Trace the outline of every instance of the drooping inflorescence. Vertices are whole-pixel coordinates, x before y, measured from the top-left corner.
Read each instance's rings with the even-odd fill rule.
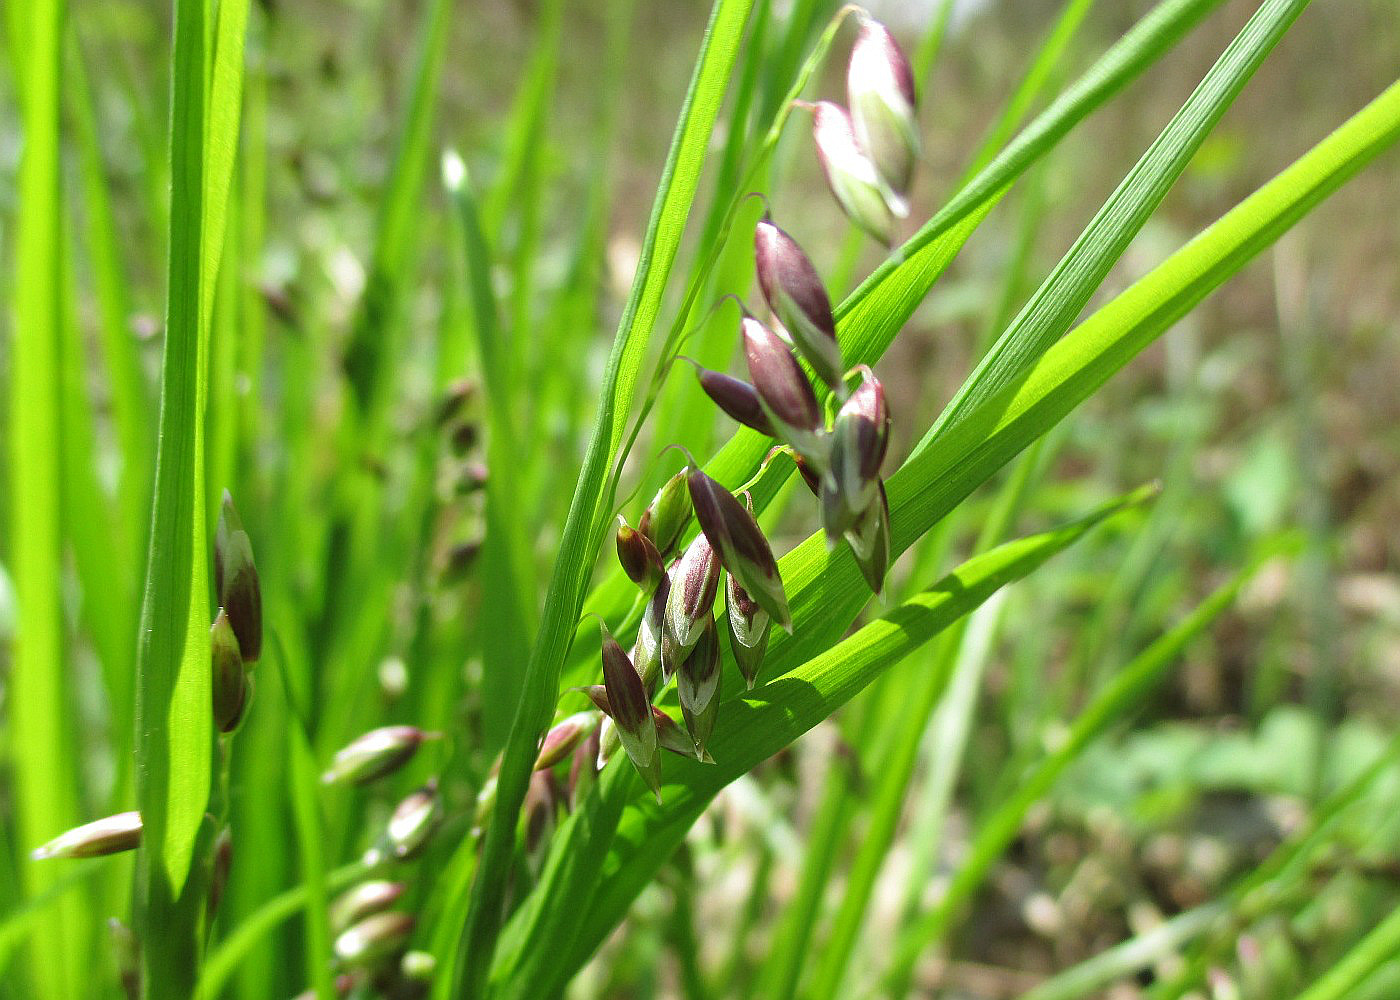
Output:
[[[754,516],[752,498],[744,491],[741,499],[692,463],[663,486],[633,529],[621,518],[616,540],[619,559],[628,577],[642,589],[644,608],[630,657],[603,626],[603,684],[584,689],[606,720],[597,730],[602,760],[619,744],[659,798],[661,748],[706,761],[720,706],[722,646],[713,608],[723,582],[725,624],[732,656],[750,689],[758,679],[773,623],[790,632],[793,622],[777,561]],[[741,305],[740,331],[749,382],[694,363],[700,388],[724,413],[743,425],[779,441],[818,500],[821,522],[830,547],[844,539],[871,590],[881,591],[890,559],[889,507],[880,473],[888,449],[891,423],[883,386],[867,364],[848,368],[841,347],[832,305],[820,274],[796,240],[765,212],[753,232],[757,283],[771,319],[766,322]],[[909,63],[886,29],[863,13],[847,71],[848,108],[829,101],[798,103],[812,112],[818,159],[834,196],[852,221],[886,245],[892,241],[895,220],[908,214],[907,195],[919,149],[913,81]],[[541,761],[555,762],[588,731],[572,716],[551,730],[541,745]],[[684,730],[652,701],[674,675]],[[693,512],[700,530],[679,555],[674,555]],[[836,401],[831,419],[821,400],[826,392]]]

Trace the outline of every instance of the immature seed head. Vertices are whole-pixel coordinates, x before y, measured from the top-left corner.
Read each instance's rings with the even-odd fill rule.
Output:
[[[680,665],[677,672],[677,692],[686,726],[692,740],[696,758],[703,756],[718,714],[720,682],[722,674],[718,636],[713,618],[708,616],[699,640]]]
[[[650,710],[651,706],[641,679],[631,662],[600,619],[604,685],[616,732],[627,755],[660,800],[660,763],[655,724]]]
[[[805,373],[786,343],[775,333],[752,316],[746,314],[740,321],[749,373],[762,405],[778,435],[800,453],[810,458],[820,454],[822,439],[825,431],[822,411]]]
[[[34,859],[62,858],[87,858],[107,855],[136,849],[140,842],[142,823],[139,811],[121,812],[71,829],[31,852]]]
[[[355,968],[371,968],[396,958],[404,951],[413,931],[415,920],[409,913],[380,912],[369,916],[343,932],[335,939],[334,948],[336,956],[345,966]]]
[[[239,644],[224,609],[220,609],[211,628],[212,697],[214,718],[219,731],[227,733],[236,728],[246,706],[249,683],[239,651]]]
[[[551,768],[573,753],[574,749],[597,724],[597,716],[591,712],[581,712],[570,716],[553,726],[543,739],[535,765],[534,770],[543,770]]]
[[[845,213],[850,219],[876,239],[887,246],[892,242],[894,218],[907,212],[901,200],[884,186],[874,164],[857,143],[850,114],[842,106],[822,100],[813,106],[814,138],[820,163],[832,192]]]
[[[861,365],[863,381],[842,407],[835,420],[830,440],[829,465],[821,486],[823,517],[829,543],[833,545],[845,531],[849,530],[874,499],[877,490],[880,467],[887,451],[890,433],[890,418],[881,384],[867,366]]]
[[[719,483],[699,469],[693,469],[689,476],[690,491],[698,522],[724,567],[782,628],[791,631],[791,619],[779,570],[767,540],[753,516],[744,505]]]
[[[365,784],[398,770],[412,758],[418,748],[425,740],[438,738],[440,734],[426,732],[413,726],[397,725],[378,728],[365,733],[336,753],[331,767],[322,775],[322,782],[328,784],[346,782],[357,784]]]
[[[668,558],[679,541],[681,534],[690,518],[691,512],[684,479],[684,472],[679,472],[668,480],[660,489],[639,520],[638,531],[649,538],[663,560]]]
[[[775,431],[763,407],[756,389],[748,383],[720,372],[714,371],[697,366],[697,378],[703,390],[725,413],[738,422],[770,437],[775,435]]]
[[[397,805],[391,816],[387,827],[386,838],[394,856],[399,860],[408,860],[420,853],[443,820],[443,809],[437,790],[437,781],[433,780],[423,787],[411,793]]]
[[[757,276],[764,298],[799,352],[821,379],[838,394],[844,394],[842,375],[844,369],[829,297],[815,267],[796,242],[765,215],[755,228],[755,255]]]
[[[882,589],[890,558],[890,523],[888,503],[883,483],[880,482],[875,500],[845,535],[858,565],[872,591],[879,593]]]
[[[400,882],[385,880],[371,880],[361,883],[340,896],[330,907],[329,916],[332,929],[339,934],[369,915],[391,909],[406,891],[406,886]]]
[[[853,47],[848,68],[847,91],[856,139],[873,161],[884,184],[900,195],[907,193],[920,143],[916,116],[914,79],[910,63],[888,30],[872,18],[862,16],[858,38]]]
[[[665,573],[660,555],[651,539],[630,527],[622,516],[618,516],[619,526],[616,536],[616,548],[619,561],[628,577],[645,591],[650,592]]]
[[[234,507],[231,496],[226,489],[224,493],[220,522],[216,531],[215,560],[216,585],[220,605],[226,610],[230,624],[237,638],[242,660],[246,663],[256,662],[260,656],[262,636],[262,614],[259,579],[253,560],[251,544]]]
[[[749,596],[732,574],[726,577],[726,615],[733,653],[738,667],[749,689],[753,687],[767,647],[772,618]]]
[[[692,542],[672,570],[670,587],[664,617],[663,658],[679,663],[699,639],[706,619],[710,616],[718,588],[720,566],[706,534],[702,532]]]

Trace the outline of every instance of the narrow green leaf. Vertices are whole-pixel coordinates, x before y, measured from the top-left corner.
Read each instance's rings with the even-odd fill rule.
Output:
[[[196,980],[201,885],[189,878],[210,792],[212,738],[206,514],[204,500],[204,417],[208,350],[207,328],[201,321],[203,266],[205,116],[207,92],[206,5],[202,0],[175,0],[171,138],[171,206],[166,335],[163,356],[154,509],[141,622],[137,685],[137,795],[144,826],[138,881],[143,974],[150,997],[188,997]]]
[[[510,377],[509,343],[502,335],[491,279],[491,255],[463,160],[449,152],[444,159],[444,182],[458,214],[464,242],[472,320],[490,416],[486,446],[489,474],[485,487],[485,535],[480,559],[483,578],[489,581],[481,596],[481,616],[492,625],[482,634],[483,755],[491,756],[505,744],[515,704],[519,701],[523,678],[519,665],[529,657],[535,595],[526,519],[520,512],[518,425],[513,387],[520,384]]]
[[[247,0],[224,0],[214,24],[207,0],[176,0],[170,142],[172,179],[166,336],[163,354],[155,497],[141,623],[137,686],[137,796],[145,827],[138,875],[143,972],[148,997],[188,997],[194,990],[201,947],[203,898],[208,871],[195,859],[213,829],[205,820],[211,792],[212,742],[209,631],[210,616],[204,422],[207,403],[210,323],[238,127]]]
[[[375,242],[367,272],[365,290],[354,320],[344,362],[358,410],[369,415],[383,402],[383,367],[385,359],[392,356],[397,306],[417,225],[417,216],[425,174],[431,158],[431,138],[453,7],[451,0],[433,0],[427,11],[417,67],[383,200],[379,207]]]

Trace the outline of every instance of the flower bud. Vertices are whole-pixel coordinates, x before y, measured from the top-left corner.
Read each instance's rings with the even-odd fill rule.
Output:
[[[661,557],[651,539],[630,527],[620,515],[619,526],[616,536],[616,548],[619,561],[628,577],[645,591],[651,591],[665,572]]]
[[[890,557],[890,524],[888,503],[883,482],[878,485],[876,498],[857,521],[853,528],[845,533],[856,561],[867,583],[876,594],[881,592]]]
[[[903,216],[908,212],[902,201],[884,186],[874,164],[857,143],[851,117],[844,107],[823,100],[813,106],[815,141],[819,160],[831,190],[846,215],[856,224],[886,246],[891,244],[895,215]]]
[[[214,719],[220,732],[228,733],[237,727],[246,705],[249,684],[239,650],[239,644],[224,609],[220,609],[211,628],[212,698]]]
[[[534,768],[537,771],[551,768],[569,756],[575,748],[592,729],[596,728],[597,716],[590,712],[581,712],[570,716],[553,726],[544,737]]]
[[[767,540],[752,514],[724,487],[699,469],[691,470],[688,481],[697,520],[723,566],[779,625],[790,632],[792,623],[779,570]]]
[[[820,475],[810,462],[802,455],[794,452],[793,457],[796,468],[803,481],[814,496],[820,496]]]
[[[342,932],[370,915],[391,909],[405,893],[406,887],[403,883],[385,880],[371,880],[361,883],[343,894],[330,906],[329,917],[331,926],[336,933]]]
[[[427,732],[412,726],[397,725],[378,728],[365,733],[336,753],[331,768],[322,775],[322,782],[328,784],[346,782],[365,784],[396,771],[410,760],[423,741],[440,738],[440,734]]]
[[[445,587],[461,582],[474,567],[479,559],[482,547],[481,539],[473,539],[468,541],[455,544],[448,549],[442,558],[442,567],[439,580]]]
[[[127,1000],[139,1000],[141,975],[140,970],[140,949],[139,942],[134,933],[128,926],[116,917],[110,917],[107,922],[120,984]]]
[[[481,462],[467,462],[458,471],[456,483],[456,491],[458,495],[463,496],[473,495],[483,489],[488,481],[489,475],[487,466]]]
[[[604,682],[612,719],[624,750],[660,801],[660,762],[656,729],[643,683],[633,664],[600,620]]]
[[[333,984],[334,994],[337,998],[347,997],[356,985],[356,977],[348,973],[343,973],[336,976]],[[317,990],[313,988],[304,991],[296,996],[293,1000],[322,1000]]]
[[[411,936],[415,922],[414,917],[405,913],[381,912],[368,917],[341,933],[334,942],[334,953],[345,966],[360,968],[367,968],[379,965],[403,952]]]
[[[254,564],[250,540],[243,529],[229,492],[225,489],[220,521],[216,531],[215,560],[216,586],[220,605],[226,610],[230,624],[237,638],[242,661],[251,665],[259,659],[262,639],[262,615],[259,578]]]
[[[472,826],[473,833],[479,835],[485,828],[494,810],[498,791],[498,781],[500,757],[498,756],[495,765],[476,795]]]
[[[575,749],[571,763],[568,783],[569,799],[573,808],[577,809],[596,782],[598,767],[598,758],[601,744],[602,722],[591,730]]]
[[[400,964],[400,976],[409,982],[419,984],[427,984],[432,982],[436,969],[436,959],[432,954],[422,951],[410,951],[404,954]]]
[[[479,438],[479,428],[474,422],[464,421],[455,425],[450,434],[450,441],[454,455],[459,458],[465,457],[477,443]]]
[[[851,116],[857,141],[872,160],[884,184],[901,196],[907,192],[920,145],[916,115],[914,78],[910,63],[888,30],[872,18],[862,16],[858,36],[852,50],[848,67],[847,90]]]
[[[671,643],[664,641],[665,632],[664,618],[671,585],[669,576],[663,575],[647,604],[640,622],[632,654],[633,664],[641,677],[649,699],[654,696],[661,682],[669,679],[675,668],[671,660]]]
[[[398,804],[391,815],[386,832],[387,841],[394,857],[399,860],[408,860],[420,853],[443,820],[443,809],[437,790],[437,783],[435,779],[423,787],[411,793]]]
[[[821,279],[812,263],[795,241],[765,215],[755,228],[755,254],[757,278],[763,294],[777,320],[788,333],[799,354],[805,359],[822,381],[839,394],[844,394],[843,366],[830,300]]]
[[[702,389],[725,413],[738,422],[768,436],[774,436],[774,429],[763,408],[756,389],[748,383],[720,372],[714,371],[697,366],[697,376]]]
[[[689,520],[691,513],[682,470],[672,477],[660,489],[639,520],[638,531],[650,539],[663,560],[669,556],[679,541],[681,534]]]
[[[890,431],[890,419],[881,384],[867,366],[861,365],[863,381],[842,407],[835,420],[830,441],[829,464],[821,485],[823,519],[829,543],[833,546],[842,534],[849,529],[874,500],[879,480],[879,471],[888,447]]]
[[[697,753],[693,740],[687,731],[673,719],[658,707],[653,706],[653,714],[657,727],[659,744],[661,748],[690,759],[697,759],[704,763],[716,763],[706,750]]]
[[[616,723],[610,716],[605,716],[600,725],[600,736],[595,769],[601,771],[611,760],[621,745]]]
[[[698,641],[706,620],[710,618],[718,587],[720,566],[706,534],[702,533],[695,538],[672,570],[672,580],[664,616],[665,632],[670,644],[663,643],[663,656],[678,664]]]
[[[535,772],[531,777],[522,806],[524,821],[525,847],[527,854],[534,855],[555,827],[563,801],[563,794],[553,772]]]
[[[208,921],[212,922],[216,914],[224,892],[227,886],[233,859],[233,848],[230,828],[226,826],[218,833],[213,847],[210,880],[206,912]]]
[[[713,618],[707,614],[705,625],[698,642],[681,663],[677,671],[677,692],[686,726],[692,740],[696,757],[702,756],[718,715],[721,668],[718,634]]]
[[[745,315],[741,321],[749,373],[762,405],[779,437],[808,458],[818,455],[825,428],[823,414],[805,372],[785,342],[775,333],[751,315]]]
[[[750,690],[753,686],[767,648],[771,618],[749,595],[731,573],[726,580],[726,613],[732,650],[738,667]]]
[[[108,855],[136,849],[140,842],[142,823],[139,811],[129,811],[120,813],[70,829],[32,852],[33,859],[64,858],[87,858]]]
[[[446,388],[435,410],[433,419],[436,426],[443,427],[458,418],[477,391],[477,385],[472,379],[460,378],[451,382]]]

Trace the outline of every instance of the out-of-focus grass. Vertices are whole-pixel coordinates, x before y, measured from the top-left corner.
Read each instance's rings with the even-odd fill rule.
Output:
[[[254,539],[273,639],[234,753],[231,810],[237,861],[208,954],[226,996],[265,998],[330,987],[325,907],[396,795],[441,772],[454,822],[420,865],[406,902],[449,975],[476,854],[462,827],[515,713],[541,606],[599,395],[607,331],[617,326],[704,16],[685,4],[341,4],[312,0],[252,4],[245,61],[201,30],[211,89],[242,91],[241,138],[198,183],[201,198],[230,209],[189,248],[189,162],[176,159],[174,214],[168,196],[170,24],[166,10],[119,0],[101,4],[12,3],[5,12],[9,63],[0,79],[0,260],[6,261],[4,531],[0,557],[0,847],[0,997],[115,995],[115,958],[97,930],[107,915],[129,920],[130,868],[109,863],[80,878],[23,861],[36,842],[93,814],[131,806],[135,620],[154,466],[160,343],[191,345],[191,314],[162,306],[195,288],[213,340],[205,498],[232,488]],[[1396,157],[1389,152],[1132,362],[1030,454],[964,502],[902,560],[880,615],[996,540],[1047,530],[1150,478],[1164,487],[1147,512],[1079,541],[941,642],[912,655],[797,745],[717,794],[673,861],[608,853],[660,877],[518,923],[552,928],[599,911],[628,916],[571,988],[575,996],[827,995],[857,982],[970,997],[1081,996],[1114,982],[1123,995],[1181,996],[1213,975],[1248,998],[1381,996],[1393,978],[1395,822],[1394,656],[1400,624],[1397,402]],[[1218,218],[1390,83],[1400,50],[1387,2],[1312,5],[1235,98],[1238,71],[1181,119],[1199,130],[1114,190],[1258,5],[1232,0],[1185,32],[1212,4],[1180,2],[1184,30],[1005,193],[998,182],[940,244],[907,322],[846,306],[843,337],[880,353],[902,459],[1007,327],[1049,344],[1140,278]],[[894,24],[921,66],[925,142],[912,219],[922,222],[1147,10],[1147,4],[930,3],[919,24]],[[682,332],[723,292],[752,293],[747,238],[759,203],[727,203],[835,4],[758,2],[726,88],[704,174],[683,179],[692,226],[675,242],[679,279],[638,287],[643,327]],[[879,262],[824,198],[806,134],[792,126],[751,179],[842,293]],[[314,783],[317,760],[369,725],[402,720],[446,729],[452,739],[379,792],[325,795]],[[647,496],[672,468],[648,458],[673,439],[704,455],[728,434],[685,378],[669,378],[618,484]],[[1264,567],[1226,608],[1219,589],[1266,538],[1293,526],[1305,533],[1302,559]],[[583,491],[597,504],[572,531],[566,607],[589,592],[604,492]],[[595,656],[555,614],[549,656],[570,683],[596,677]],[[733,366],[733,331],[724,313],[706,318],[685,349],[713,367]],[[780,491],[763,518],[784,553],[813,526]],[[433,170],[443,147],[460,149],[481,218],[473,231],[468,188],[441,193]],[[464,374],[483,381],[455,427],[433,423],[443,392]],[[586,607],[621,617],[631,593],[606,572]],[[484,886],[502,889],[515,828],[507,809]],[[204,105],[176,88],[219,135],[232,129],[227,99]],[[496,892],[483,890],[472,941],[493,936]],[[185,588],[203,572],[192,497],[190,570],[165,582]],[[582,961],[573,944],[528,957],[531,968]],[[466,465],[484,457],[492,471],[484,497],[468,491]],[[626,348],[629,373],[656,360],[643,335]],[[453,566],[485,532],[482,562],[461,579]],[[903,497],[926,520],[954,493]],[[610,462],[629,429],[624,411],[599,453]],[[839,58],[806,91],[839,94]],[[240,4],[180,2],[219,23]],[[620,837],[655,818],[629,804]],[[1089,222],[1105,199],[1134,216]],[[178,148],[209,156],[201,125]],[[482,440],[461,450],[448,438],[465,424]],[[181,860],[180,835],[162,837],[164,859]],[[613,780],[619,811],[635,789]],[[5,961],[23,939],[33,960]]]

